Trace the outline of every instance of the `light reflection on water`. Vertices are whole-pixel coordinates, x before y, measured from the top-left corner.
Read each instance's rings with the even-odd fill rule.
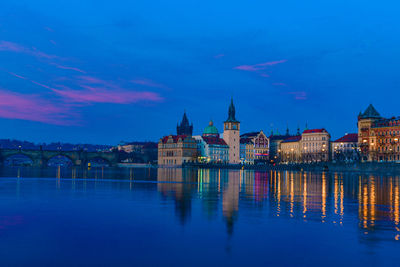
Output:
[[[61,201],[68,201],[74,196],[78,195],[87,201],[101,197],[108,199],[118,198],[118,205],[125,205],[128,200],[135,199],[137,205],[152,205],[152,211],[172,207],[175,218],[180,228],[189,225],[205,226],[205,221],[215,221],[219,226],[221,222],[228,238],[232,240],[237,235],[241,236],[247,229],[260,227],[259,234],[268,234],[264,227],[276,228],[276,235],[281,231],[277,226],[292,225],[290,221],[296,222],[296,227],[301,231],[309,231],[305,226],[310,223],[317,226],[322,236],[333,237],[319,228],[322,223],[339,227],[336,233],[353,238],[373,251],[372,255],[384,255],[385,250],[396,248],[400,237],[400,216],[399,177],[376,174],[336,173],[258,171],[162,168],[158,169],[121,169],[115,170],[98,168],[90,170],[57,168],[51,169],[5,168],[0,171],[0,177],[19,177],[13,180],[3,178],[0,182],[0,190],[1,198],[14,204],[14,198],[30,200],[47,196],[62,195]],[[23,223],[26,213],[9,215],[4,213],[0,215],[0,231]],[[204,231],[202,237],[204,242],[212,240],[210,232]],[[164,215],[156,215],[161,221],[170,215],[160,211]],[[310,243],[318,243],[317,238],[310,234]],[[232,254],[233,245],[229,245],[228,251]],[[39,177],[48,179],[30,179],[30,177]],[[64,194],[71,191],[74,195]],[[122,211],[115,216],[122,216]],[[82,214],[76,213],[77,219]],[[119,223],[117,219],[111,223]],[[157,237],[151,237],[157,242]]]

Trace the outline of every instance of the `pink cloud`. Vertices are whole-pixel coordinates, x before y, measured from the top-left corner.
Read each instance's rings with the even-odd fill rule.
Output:
[[[52,88],[51,87],[40,83],[35,81],[31,80],[32,83],[47,89],[52,90]]]
[[[28,79],[24,77],[11,72],[8,72],[9,74],[20,79],[22,79],[26,80]]]
[[[285,58],[284,60],[274,61],[257,64],[251,65],[244,65],[238,66],[233,69],[236,69],[246,71],[250,71],[255,72],[266,69],[267,67],[283,63],[287,62],[287,60]]]
[[[0,51],[6,51],[10,52],[21,53],[33,56],[40,58],[51,59],[57,58],[57,56],[53,55],[47,54],[38,50],[35,48],[28,48],[23,46],[16,43],[5,41],[0,41]]]
[[[299,91],[295,92],[289,92],[287,93],[293,95],[296,100],[306,100],[307,98],[307,93],[304,91]]]
[[[70,70],[82,73],[86,73],[86,72],[78,68],[74,67],[65,66],[56,64],[56,67],[61,69]]]
[[[151,87],[160,88],[165,88],[165,86],[161,84],[160,84],[148,79],[138,79],[130,81],[135,84]]]
[[[67,106],[63,105],[55,105],[37,95],[28,95],[20,94],[4,90],[0,90],[0,117],[5,118],[26,120],[58,125],[75,125],[78,123],[70,118],[76,116],[76,114],[71,112]]]
[[[103,84],[108,86],[111,84],[109,83],[108,82],[98,78],[90,76],[80,76],[78,77],[82,82],[90,84]]]
[[[144,92],[122,91],[109,90],[105,88],[101,88],[83,85],[81,87],[86,89],[84,90],[78,90],[66,89],[62,90],[56,89],[51,89],[56,93],[61,96],[73,102],[88,103],[107,103],[124,104],[128,104],[140,102],[144,101],[159,102],[163,100],[157,93],[151,92]]]

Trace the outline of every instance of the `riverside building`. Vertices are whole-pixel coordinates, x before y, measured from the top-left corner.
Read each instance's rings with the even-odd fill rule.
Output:
[[[362,161],[380,161],[395,162],[400,161],[400,117],[383,118],[371,103],[364,113],[360,113],[358,117],[358,145],[360,149]]]
[[[269,138],[265,135],[263,131],[253,132],[244,134],[240,136],[241,155],[240,159],[243,164],[248,164],[267,163],[269,159]]]
[[[199,154],[198,157],[198,161],[202,163],[219,163],[224,164],[229,163],[229,147],[224,139],[220,138],[220,136],[217,128],[214,125],[212,120],[209,124],[204,130],[202,136],[193,136],[196,141]]]
[[[356,133],[350,133],[352,134],[347,134],[340,138],[335,141],[331,142],[331,146],[332,160],[335,162],[354,162],[359,160],[360,159],[358,147],[358,134]]]
[[[302,137],[300,136],[302,135],[295,135],[297,136],[292,136],[286,139],[280,143],[280,161],[283,163],[297,163],[301,162],[302,158],[301,153],[301,146],[300,142]]]
[[[303,131],[300,143],[301,149],[302,162],[308,163],[321,162],[329,161],[329,153],[330,135],[327,130],[322,128],[323,129],[315,129],[307,130]]]
[[[158,165],[163,166],[180,166],[186,163],[192,163],[197,161],[197,145],[196,141],[192,136],[193,129],[193,125],[190,125],[185,111],[181,124],[177,128],[177,135],[172,135],[166,136],[160,139],[158,145]]]

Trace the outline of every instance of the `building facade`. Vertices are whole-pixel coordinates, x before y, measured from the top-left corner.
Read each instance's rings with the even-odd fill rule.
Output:
[[[234,104],[232,98],[228,113],[228,118],[224,123],[224,127],[223,138],[229,147],[229,164],[240,164],[240,122],[236,119],[235,114],[236,113]]]
[[[323,162],[331,160],[329,156],[330,145],[329,147],[330,141],[330,134],[324,129],[312,129],[303,131],[300,143],[301,147],[302,162],[306,163]]]
[[[300,135],[296,135],[298,136],[292,136],[284,140],[280,143],[280,162],[288,164],[291,163],[298,163],[302,161],[301,146],[301,140],[302,136]]]
[[[197,161],[197,145],[196,141],[193,137],[184,135],[172,135],[161,138],[158,144],[158,165],[163,166],[180,166],[186,163],[193,163]]]
[[[375,122],[383,119],[373,106],[371,103],[367,108],[364,113],[360,113],[358,117],[358,144],[360,149],[362,161],[378,161],[378,154],[377,139],[375,134],[373,130],[373,125]]]
[[[336,162],[355,162],[360,160],[360,155],[358,147],[358,134],[356,133],[350,133],[352,134],[347,134],[344,136],[340,138],[335,141],[331,142],[331,156],[333,161]]]
[[[268,162],[269,158],[269,138],[265,135],[263,131],[253,132],[244,134],[240,136],[241,152],[240,159],[242,163],[247,164],[261,163],[264,164]]]
[[[197,157],[198,153],[197,148],[197,144],[196,140],[192,137],[193,129],[193,124],[190,125],[185,111],[181,124],[177,126],[177,135],[173,135],[165,136],[159,140],[158,145],[158,166],[180,166],[186,163],[192,163],[197,162]]]
[[[372,125],[372,133],[375,144],[375,152],[371,155],[373,159],[380,161],[385,161],[396,162],[400,161],[400,117],[395,117],[388,119],[383,119],[376,121]]]
[[[194,139],[196,139],[199,153],[198,156],[198,161],[204,163],[216,163],[225,164],[229,163],[229,147],[222,137],[221,139],[217,129],[211,120],[209,124],[204,130],[202,136],[194,136]]]
[[[249,138],[241,138],[240,141],[240,160],[241,164],[244,164],[249,165],[254,164],[254,146],[253,141]]]
[[[358,144],[360,151],[362,161],[384,161],[395,162],[400,161],[400,117],[383,118],[372,105],[369,105],[365,112],[360,114],[358,117]]]

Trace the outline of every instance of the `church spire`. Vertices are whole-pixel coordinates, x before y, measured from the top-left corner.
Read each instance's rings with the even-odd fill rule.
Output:
[[[237,114],[235,114],[236,112],[235,107],[233,102],[233,98],[231,98],[231,103],[229,107],[228,113],[228,117],[227,122],[237,122],[235,115]]]

